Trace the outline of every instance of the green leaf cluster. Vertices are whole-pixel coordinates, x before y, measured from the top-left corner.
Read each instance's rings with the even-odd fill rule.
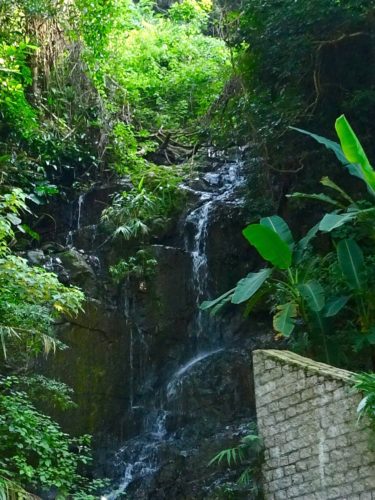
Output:
[[[21,484],[27,489],[46,491],[52,488],[56,488],[62,497],[66,497],[85,488],[88,481],[77,472],[80,465],[90,464],[91,458],[89,448],[90,438],[85,436],[75,439],[62,432],[59,426],[50,418],[37,410],[26,393],[13,387],[18,378],[12,377],[0,377],[0,477],[16,485]]]

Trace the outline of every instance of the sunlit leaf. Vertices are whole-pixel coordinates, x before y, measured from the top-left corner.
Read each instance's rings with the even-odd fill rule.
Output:
[[[288,244],[272,229],[260,224],[252,224],[243,230],[243,234],[248,241],[253,245],[264,259],[270,262],[276,267],[280,269],[286,269],[291,266],[292,258],[292,252]]]
[[[294,240],[291,232],[289,227],[285,221],[280,217],[275,215],[273,216],[265,217],[260,220],[260,224],[268,227],[278,234],[282,240],[286,243],[292,248],[294,244]]]
[[[264,269],[256,273],[251,273],[247,276],[238,282],[233,295],[230,301],[235,304],[239,304],[244,302],[250,299],[259,289],[272,274],[272,269]]]

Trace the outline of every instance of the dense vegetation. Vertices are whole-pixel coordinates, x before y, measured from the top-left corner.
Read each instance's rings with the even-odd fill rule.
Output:
[[[293,193],[290,197],[311,199],[333,207],[300,241],[296,242],[286,222],[278,215],[262,218],[259,224],[252,224],[244,229],[243,235],[272,266],[250,274],[229,291],[217,299],[202,304],[201,309],[210,309],[214,314],[229,302],[236,304],[247,303],[246,313],[249,314],[259,300],[267,294],[271,296],[271,309],[274,313],[273,327],[278,336],[292,339],[291,345],[294,350],[298,350],[316,359],[322,359],[327,362],[352,367],[361,362],[371,367],[373,360],[374,331],[375,321],[373,310],[374,282],[371,267],[373,256],[372,251],[375,173],[358,139],[345,117],[341,116],[336,122],[336,129],[342,146],[323,137],[303,131],[334,152],[337,158],[348,170],[350,174],[362,180],[366,185],[369,195],[368,199],[355,200],[327,176],[322,179],[322,184],[330,190],[331,196],[323,193],[315,194]],[[333,238],[328,253],[312,247],[312,243],[319,233],[328,234]],[[358,243],[359,241],[365,250],[365,255]],[[361,360],[360,352],[365,356]]]
[[[229,55],[224,43],[207,32],[211,3],[186,0],[166,11],[147,1],[136,4],[128,0],[59,2],[44,0],[24,1],[1,1],[0,10],[0,160],[2,171],[0,182],[0,333],[1,350],[0,378],[0,495],[24,497],[54,490],[62,497],[91,498],[100,483],[90,483],[84,476],[86,465],[90,463],[89,437],[72,438],[62,432],[58,424],[40,410],[47,405],[67,408],[73,405],[70,389],[59,382],[33,374],[36,357],[67,347],[54,335],[56,319],[77,315],[82,310],[84,297],[79,288],[62,286],[55,275],[42,268],[30,265],[21,253],[40,237],[37,230],[39,216],[52,196],[63,199],[99,179],[103,181],[117,174],[128,177],[134,188],[118,194],[102,216],[110,237],[147,240],[147,234],[163,224],[166,218],[180,203],[175,194],[183,171],[170,165],[191,154],[202,129],[201,120],[214,100],[218,98],[230,70]],[[133,257],[113,268],[114,278],[121,279],[130,272],[152,273],[154,262],[142,249],[136,249]],[[153,161],[162,154],[164,166]]]
[[[62,497],[93,498],[98,484],[88,482],[86,466],[90,462],[89,437],[71,438],[42,409],[46,399],[65,409],[73,404],[69,387],[34,374],[36,357],[67,347],[54,335],[56,320],[79,314],[85,304],[81,290],[61,284],[55,275],[26,261],[24,251],[40,241],[38,230],[49,214],[51,200],[66,201],[111,178],[126,178],[126,190],[117,193],[101,217],[107,241],[120,239],[131,242],[129,258],[114,264],[109,272],[118,284],[130,276],[152,277],[156,262],[147,250],[151,236],[167,226],[169,218],[184,206],[179,184],[190,172],[186,162],[203,145],[214,144],[221,147],[251,142],[260,159],[250,177],[248,198],[255,199],[244,236],[272,266],[250,275],[217,301],[203,306],[217,311],[225,302],[246,303],[247,314],[260,299],[273,311],[275,334],[288,338],[292,348],[316,358],[351,368],[373,369],[375,341],[373,223],[374,174],[364,150],[374,159],[375,78],[374,71],[374,5],[370,0],[232,1],[186,0],[176,2],[117,0],[3,0],[0,4],[0,394],[0,496],[38,494],[55,489]],[[342,171],[309,137],[289,128],[297,126],[332,137],[332,122],[345,112],[362,142],[363,148],[343,118],[336,127],[342,146],[313,135],[330,149],[358,181],[353,190],[349,175],[340,183],[336,182]],[[326,215],[321,205],[306,209],[308,199],[332,208]],[[296,227],[302,210],[308,215],[303,227]],[[327,193],[315,194],[321,176]],[[267,217],[270,206],[290,223],[278,216]],[[255,225],[254,214],[265,216]],[[288,203],[284,195],[295,191]]]

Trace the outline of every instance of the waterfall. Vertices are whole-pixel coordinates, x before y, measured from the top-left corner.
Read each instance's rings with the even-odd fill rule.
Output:
[[[82,209],[84,204],[86,193],[82,193],[79,195],[78,202],[77,223],[77,228],[75,229],[79,230],[81,227],[81,219]]]
[[[124,494],[133,483],[147,483],[160,468],[160,453],[168,443],[173,447],[177,430],[171,430],[169,422],[181,418],[179,399],[185,385],[196,372],[203,369],[206,363],[210,363],[227,351],[225,346],[217,344],[210,338],[216,324],[200,311],[199,304],[210,296],[210,262],[208,248],[211,221],[218,208],[231,205],[238,206],[241,202],[240,189],[244,183],[243,163],[239,158],[229,162],[217,162],[210,171],[203,174],[200,179],[200,185],[198,189],[188,181],[180,187],[189,193],[196,200],[181,223],[183,246],[182,250],[191,258],[190,286],[194,295],[195,312],[189,326],[190,336],[185,335],[185,339],[193,344],[185,349],[185,354],[190,353],[191,357],[180,361],[180,365],[167,376],[159,390],[154,392],[153,400],[147,404],[147,415],[143,420],[143,428],[141,433],[128,441],[116,455],[115,464],[121,471],[121,477],[118,488],[103,498],[114,500]],[[135,346],[136,336],[140,342],[140,333],[137,329],[136,320],[138,313],[125,291],[125,313],[130,329],[129,363],[130,367],[130,412],[133,408],[135,395],[136,377],[136,353]],[[211,159],[216,158],[215,153],[211,153]],[[145,358],[143,352],[137,354]]]
[[[207,229],[208,225],[210,208],[213,202],[214,201],[209,201],[191,212],[187,218],[185,223],[192,223],[196,229],[194,239],[193,248],[191,252],[192,260],[192,271],[193,287],[196,293],[196,299],[197,315],[195,323],[195,334],[198,338],[202,335],[204,328],[202,312],[199,308],[200,303],[207,294],[208,270],[208,262],[206,250],[207,238]],[[189,246],[185,238],[185,245],[188,250]]]
[[[178,386],[181,384],[184,375],[194,368],[195,365],[209,357],[222,351],[223,351],[223,348],[219,348],[208,352],[203,352],[193,358],[180,368],[177,371],[172,377],[170,381],[167,385],[167,398],[172,399],[176,394]]]
[[[211,215],[215,212],[215,208],[224,203],[230,203],[230,200],[244,181],[243,171],[243,163],[240,159],[232,162],[226,163],[219,169],[214,172],[208,172],[203,176],[203,180],[207,185],[210,191],[196,191],[189,189],[199,196],[199,206],[191,211],[187,216],[185,222],[185,249],[190,252],[192,260],[192,274],[193,288],[195,292],[196,312],[194,324],[194,335],[199,339],[204,332],[206,336],[210,334],[210,328],[208,323],[209,318],[199,307],[202,301],[210,298],[210,293],[208,284],[209,278],[209,266],[207,252],[208,235],[210,219]],[[187,228],[190,224],[194,229],[194,236],[192,244],[187,235]],[[238,198],[234,201],[238,203]]]

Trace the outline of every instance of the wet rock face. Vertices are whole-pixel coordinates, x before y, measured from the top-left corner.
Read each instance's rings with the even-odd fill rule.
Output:
[[[199,179],[182,187],[188,193],[186,210],[175,227],[153,242],[151,250],[157,263],[154,275],[146,279],[131,276],[118,286],[110,282],[107,271],[108,263],[128,257],[132,249],[131,243],[101,245],[106,238],[98,232],[98,193],[84,196],[73,210],[80,210],[71,239],[65,238],[68,248],[55,248],[45,252],[45,258],[38,252],[29,255],[29,260],[46,262],[63,280],[83,287],[89,298],[84,315],[60,327],[63,339],[73,349],[61,352],[46,369],[49,374],[66,382],[74,388],[79,409],[61,417],[65,428],[74,433],[94,433],[96,454],[96,472],[114,478],[114,491],[107,496],[112,500],[128,492],[129,498],[170,499],[215,498],[215,487],[234,474],[207,470],[207,462],[221,449],[233,443],[233,438],[255,414],[249,353],[253,348],[268,345],[267,325],[244,319],[239,308],[231,307],[216,320],[198,310],[199,303],[233,287],[236,281],[258,264],[254,253],[240,234],[244,224],[242,189],[246,166],[242,161],[215,157],[208,160]],[[121,449],[108,459],[108,452]],[[109,194],[103,191],[103,201]]]
[[[99,458],[106,448],[112,449],[136,430],[136,422],[128,422],[124,410],[129,400],[129,391],[126,382],[128,375],[128,368],[125,361],[129,356],[129,349],[126,332],[126,325],[123,316],[116,311],[95,300],[91,299],[84,304],[85,312],[73,320],[57,326],[59,338],[70,348],[58,352],[47,363],[43,363],[41,370],[50,377],[62,380],[75,390],[73,399],[79,407],[55,415],[66,431],[76,435],[88,433],[94,435],[94,444],[97,448]]]

